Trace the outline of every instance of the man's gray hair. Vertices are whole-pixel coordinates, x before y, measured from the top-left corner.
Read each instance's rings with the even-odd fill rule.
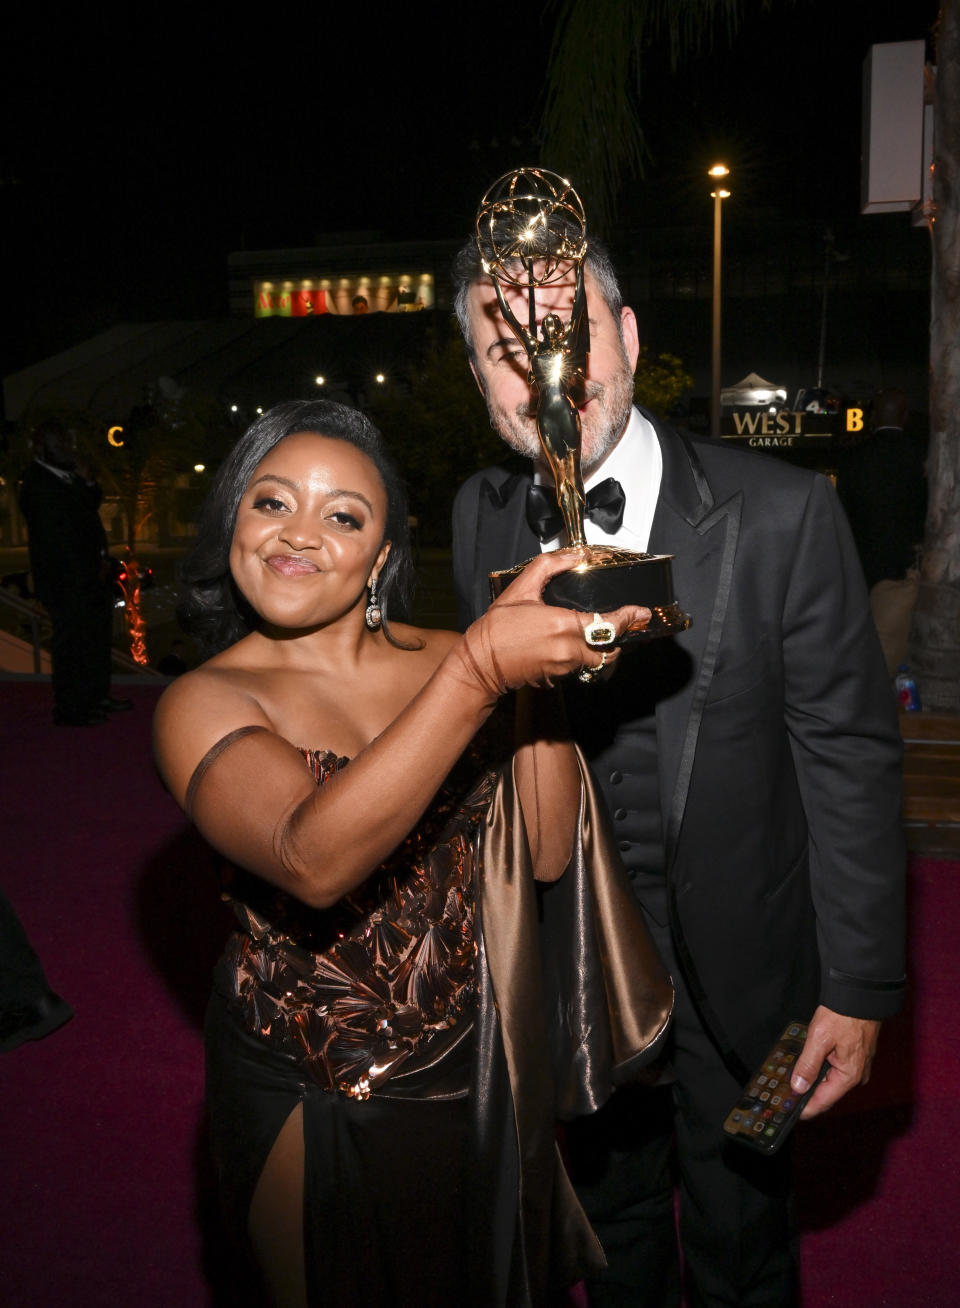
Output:
[[[475,237],[471,237],[464,244],[455,257],[452,269],[452,279],[454,291],[454,310],[469,357],[475,358],[475,349],[470,330],[468,298],[469,292],[474,283],[484,281],[486,277]],[[606,246],[598,239],[590,237],[585,267],[589,271],[616,323],[619,332],[622,303],[622,293]]]

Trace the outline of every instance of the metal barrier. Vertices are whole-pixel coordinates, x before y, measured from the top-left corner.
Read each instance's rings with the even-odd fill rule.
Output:
[[[23,623],[28,623],[33,653],[33,672],[40,676],[43,672],[41,655],[43,639],[49,636],[51,629],[50,619],[46,611],[38,601],[25,599],[0,586],[0,610],[17,615]],[[114,647],[111,652],[111,659],[114,666],[128,673],[134,673],[146,679],[165,684],[169,679],[154,669],[137,663],[129,654]]]

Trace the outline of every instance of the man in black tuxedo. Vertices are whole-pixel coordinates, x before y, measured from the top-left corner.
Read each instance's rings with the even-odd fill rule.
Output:
[[[751,1073],[789,1020],[810,1020],[809,1037],[793,1078],[798,1092],[814,1082],[824,1059],[831,1068],[804,1111],[816,1115],[868,1077],[881,1019],[898,1011],[903,996],[903,850],[900,828],[900,746],[894,709],[850,533],[827,479],[760,456],[684,435],[631,406],[639,332],[604,252],[592,242],[586,276],[590,337],[581,450],[588,501],[588,540],[672,555],[676,595],[694,623],[684,634],[627,649],[608,679],[567,689],[570,722],[603,790],[629,877],[678,988],[671,1053],[660,1087],[618,1093],[602,1112],[577,1124],[569,1140],[574,1181],[607,1252],[609,1271],[589,1286],[592,1306],[680,1303],[670,1149],[676,1139],[686,1303],[790,1306],[797,1299],[796,1238],[786,1153],[768,1159],[724,1139],[722,1123]],[[454,568],[463,623],[473,620],[489,603],[487,574],[562,543],[539,494],[527,508],[531,477],[493,468],[474,474],[459,491],[454,512]],[[502,316],[470,242],[456,262],[457,309],[473,370],[496,430],[545,484],[525,356]],[[569,318],[573,280],[537,292],[537,320],[551,310]],[[524,321],[527,305],[519,298],[510,307]]]
[[[110,680],[113,606],[106,536],[98,512],[103,494],[90,469],[78,459],[76,432],[67,425],[51,419],[38,425],[32,436],[35,457],[22,476],[19,502],[28,526],[30,562],[35,593],[47,610],[52,624],[51,656],[55,724],[69,726],[93,726],[106,722],[108,713],[133,707],[131,701],[110,696]]]

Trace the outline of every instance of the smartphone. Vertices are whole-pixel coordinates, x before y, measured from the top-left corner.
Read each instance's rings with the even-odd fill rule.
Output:
[[[826,1060],[809,1091],[799,1096],[791,1089],[790,1079],[806,1039],[808,1027],[804,1022],[795,1021],[789,1023],[761,1065],[744,1088],[742,1095],[726,1117],[723,1126],[724,1131],[739,1142],[764,1154],[773,1154],[779,1149],[799,1118],[802,1109],[830,1067]]]

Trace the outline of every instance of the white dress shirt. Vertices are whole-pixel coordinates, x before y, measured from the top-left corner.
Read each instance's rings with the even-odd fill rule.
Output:
[[[610,477],[620,482],[626,498],[623,521],[616,534],[608,534],[589,518],[585,522],[585,533],[588,544],[614,545],[639,552],[647,550],[662,474],[662,454],[653,425],[633,407],[628,424],[621,439],[601,463],[584,480],[585,492]],[[541,552],[553,551],[561,545],[561,534],[541,544]],[[548,476],[537,469],[534,479],[538,484],[549,484]]]

